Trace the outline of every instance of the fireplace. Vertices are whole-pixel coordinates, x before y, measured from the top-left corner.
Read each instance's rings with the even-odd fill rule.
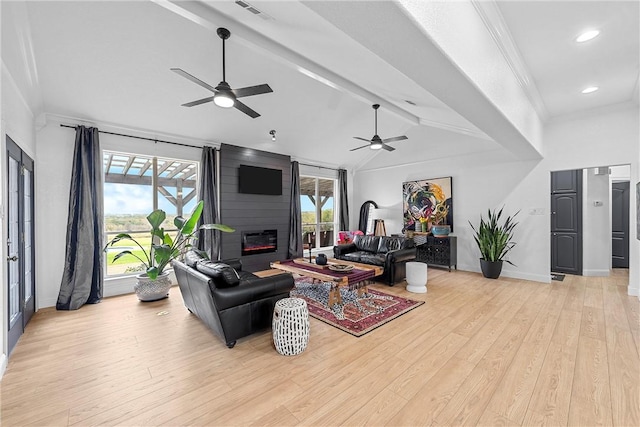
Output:
[[[242,256],[266,253],[275,252],[277,251],[277,230],[272,230],[254,231],[246,232],[242,232]]]

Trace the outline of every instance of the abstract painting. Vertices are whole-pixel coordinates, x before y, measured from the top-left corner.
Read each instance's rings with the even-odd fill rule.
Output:
[[[403,231],[412,230],[416,231],[416,223],[423,221],[428,221],[433,224],[442,224],[451,226],[451,232],[453,229],[452,177],[438,178],[404,182],[403,187]]]

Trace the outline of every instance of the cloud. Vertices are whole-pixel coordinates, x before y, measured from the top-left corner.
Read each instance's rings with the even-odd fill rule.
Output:
[[[153,210],[152,187],[143,185],[120,184],[112,183],[105,183],[104,188],[104,208],[105,214],[147,214]]]
[[[153,195],[152,186],[146,185],[121,184],[113,183],[105,183],[104,188],[104,210],[106,215],[129,214],[149,214],[153,209]],[[169,215],[176,215],[176,207],[171,203],[160,193],[158,199],[159,208],[164,210]],[[190,202],[185,205],[183,209],[183,215],[188,216],[195,207],[197,201],[194,197]],[[173,195],[175,195],[175,188],[166,188]]]

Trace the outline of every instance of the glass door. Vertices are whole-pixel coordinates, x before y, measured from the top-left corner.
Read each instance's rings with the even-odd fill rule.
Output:
[[[34,243],[34,235],[33,216],[34,212],[33,193],[33,161],[7,136],[7,171],[8,175],[7,196],[7,209],[8,213],[7,226],[7,261],[8,305],[8,350],[10,354],[35,310]]]

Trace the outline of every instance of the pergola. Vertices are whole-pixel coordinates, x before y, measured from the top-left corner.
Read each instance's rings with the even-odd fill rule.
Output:
[[[196,182],[197,166],[196,162],[173,160],[144,156],[113,153],[104,153],[104,160],[105,183],[114,183],[140,185],[153,185],[154,210],[158,206],[157,193],[162,194],[176,209],[177,215],[183,215],[183,207],[196,196]],[[175,196],[168,190],[175,187]]]
[[[323,207],[329,199],[334,196],[334,181],[327,179],[318,179],[318,196],[320,199],[317,204],[315,199],[316,191],[316,177],[300,177],[300,195],[306,195],[316,207],[317,213],[319,215]]]

